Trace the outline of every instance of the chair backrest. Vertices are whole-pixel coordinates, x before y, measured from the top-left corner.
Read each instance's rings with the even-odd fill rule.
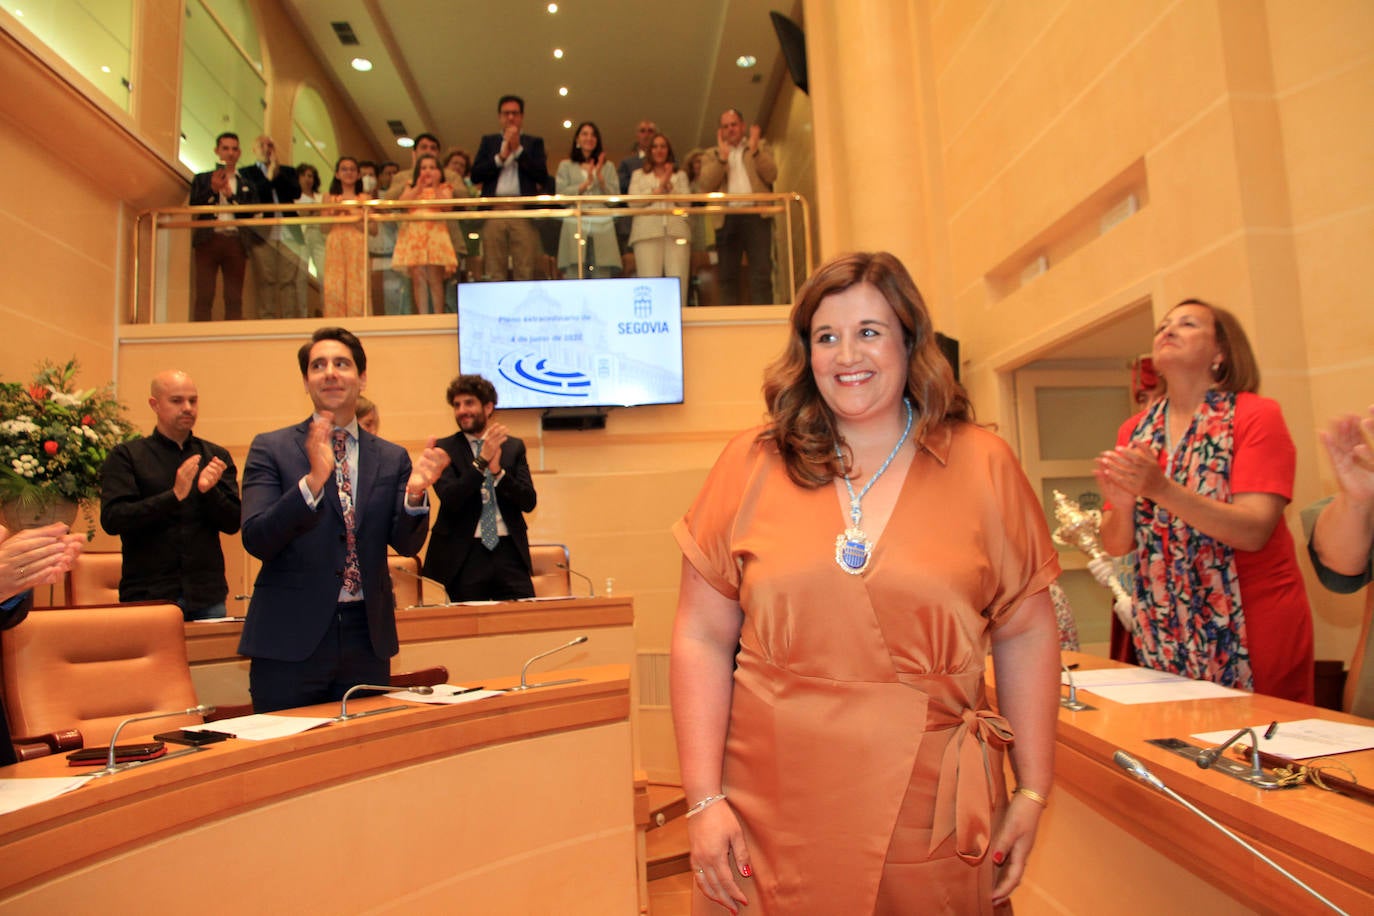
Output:
[[[117,604],[119,600],[119,584],[122,573],[122,554],[118,551],[84,551],[77,556],[67,577],[67,603],[71,605],[88,606]]]
[[[530,544],[532,568],[532,579],[536,597],[559,597],[572,595],[569,572],[567,568],[559,568],[557,564],[562,564],[566,567],[570,567],[570,553],[566,545],[554,543]]]
[[[114,606],[31,611],[23,623],[0,634],[5,705],[13,735],[34,736],[75,728],[81,731],[86,748],[107,743],[120,721],[133,715],[193,707],[198,703],[190,673],[181,610],[172,604],[129,604]],[[149,722],[147,728],[132,727],[132,735],[199,724],[201,718],[187,715]]]
[[[409,557],[388,553],[387,561],[391,574],[394,595],[397,608],[403,608],[422,604],[422,591],[421,564],[418,557]]]

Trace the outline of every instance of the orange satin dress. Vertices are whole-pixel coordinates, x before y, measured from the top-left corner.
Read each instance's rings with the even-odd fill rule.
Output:
[[[982,677],[994,627],[1060,574],[1043,511],[1009,448],[996,435],[968,423],[937,428],[919,445],[892,514],[863,575],[846,574],[834,561],[835,540],[849,521],[832,485],[809,491],[791,483],[773,446],[754,442],[758,429],[739,435],[726,447],[689,512],[673,529],[685,557],[719,593],[739,601],[744,613],[723,766],[723,787],[745,830],[755,877],[741,880],[753,914],[990,913],[994,867],[985,854],[1006,799],[1002,749],[1012,737],[1008,723],[989,709]],[[693,913],[726,912],[707,901],[697,888]]]

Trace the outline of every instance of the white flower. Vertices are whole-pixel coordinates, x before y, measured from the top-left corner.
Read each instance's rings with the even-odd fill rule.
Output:
[[[83,403],[83,399],[78,395],[65,393],[58,391],[54,391],[49,398],[56,404],[67,407],[75,407],[79,406]]]

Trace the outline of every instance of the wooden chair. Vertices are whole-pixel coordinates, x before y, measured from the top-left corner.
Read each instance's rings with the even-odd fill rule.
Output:
[[[98,746],[108,742],[118,724],[126,718],[142,714],[193,707],[198,704],[189,668],[181,610],[172,604],[129,604],[113,606],[34,610],[21,625],[0,634],[5,706],[16,745],[36,737],[78,731],[81,746]],[[181,716],[156,721],[156,730],[163,731],[201,723],[200,716]]]
[[[114,605],[119,603],[119,584],[122,572],[122,555],[120,551],[83,551],[76,558],[66,577],[65,590],[67,604],[75,606]]]
[[[422,604],[423,582],[421,575],[421,564],[419,558],[402,556],[389,552],[387,560],[391,575],[397,609]]]
[[[532,565],[532,579],[536,597],[560,597],[572,595],[570,580],[570,552],[566,545],[554,543],[530,544],[530,550]],[[560,562],[565,567],[559,569]]]

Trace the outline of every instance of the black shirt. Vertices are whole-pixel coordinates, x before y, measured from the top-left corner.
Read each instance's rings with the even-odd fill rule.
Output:
[[[119,595],[121,601],[183,600],[185,609],[191,612],[224,601],[228,593],[220,533],[235,534],[240,527],[240,499],[234,463],[226,449],[190,434],[182,447],[155,430],[150,436],[115,446],[102,468],[101,525],[107,533],[121,537],[123,558]],[[179,502],[172,490],[178,467],[191,455],[200,455],[202,468],[215,456],[227,465],[217,485],[202,494],[194,483],[188,496]]]

